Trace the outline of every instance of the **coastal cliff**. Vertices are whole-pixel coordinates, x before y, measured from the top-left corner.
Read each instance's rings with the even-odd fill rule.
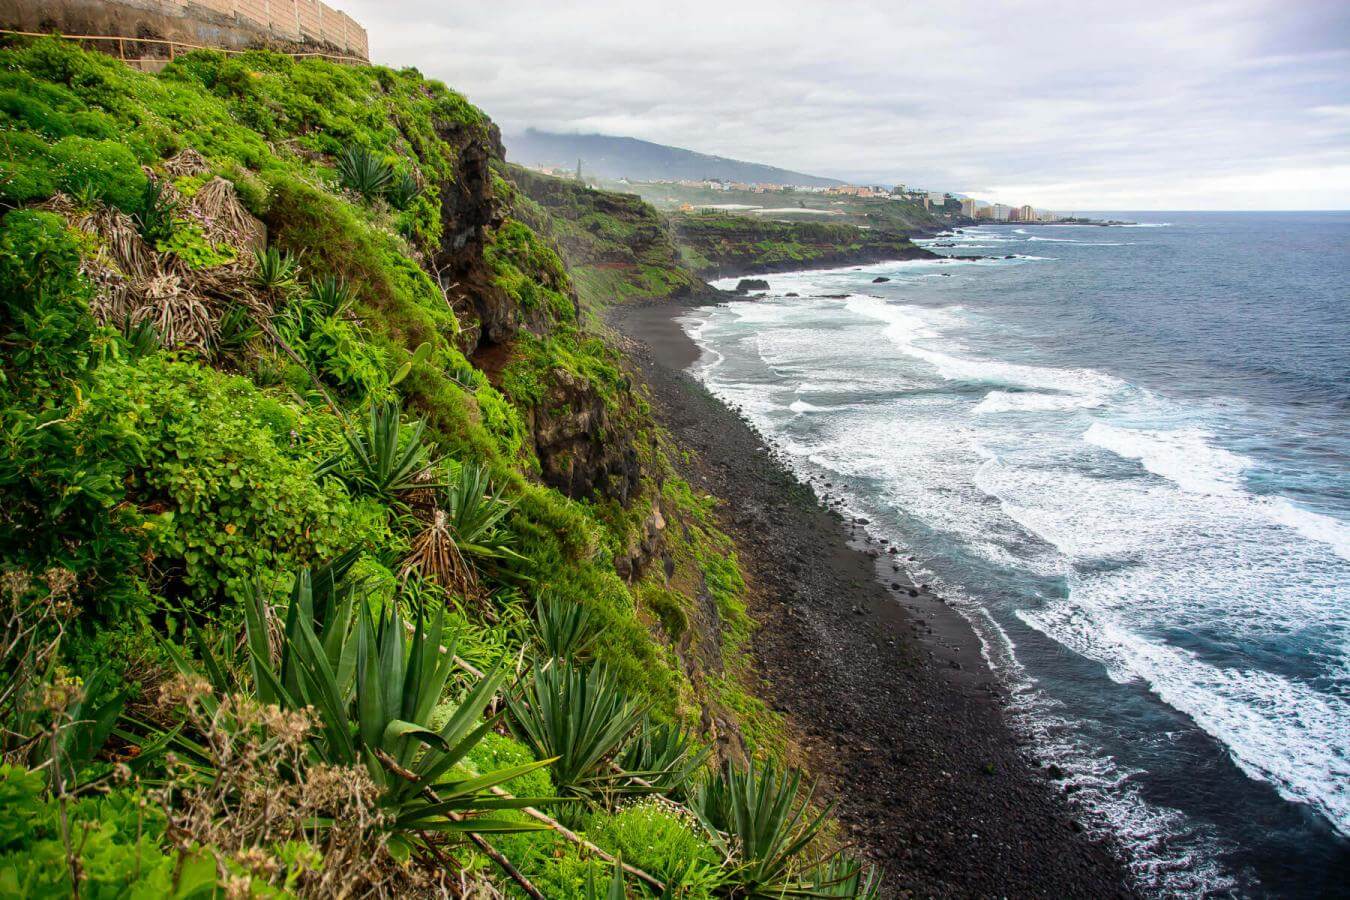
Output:
[[[955,895],[995,885],[1110,888],[1117,876],[1020,769],[997,805],[1041,803],[1036,815],[1008,825],[1019,844],[954,877],[938,877],[941,845],[911,851],[879,836],[890,825],[867,778],[885,728],[869,728],[849,778],[830,768],[812,735],[820,721],[791,696],[808,671],[785,672],[764,649],[792,638],[820,654],[834,605],[788,627],[777,558],[754,528],[791,500],[721,489],[707,473],[767,465],[767,454],[723,407],[699,420],[736,442],[725,447],[681,428],[668,372],[658,375],[643,347],[605,325],[615,309],[655,309],[665,318],[717,295],[698,276],[924,255],[898,233],[684,216],[668,222],[638,199],[540,178],[506,165],[496,125],[456,92],[409,69],[338,65],[263,52],[182,54],[153,76],[50,37],[0,48],[0,205],[0,595],[8,692],[0,697],[0,789],[19,827],[0,844],[0,876],[39,895],[148,895],[599,896]],[[1000,766],[1016,767],[1016,746],[987,705],[948,723],[876,719],[952,737],[971,722]],[[915,834],[932,835],[959,816],[910,808]],[[946,745],[933,738],[908,771],[926,784]],[[800,695],[839,709],[843,678],[834,668],[828,688]],[[975,771],[962,769],[958,798],[987,794]],[[810,544],[828,556],[841,535],[817,532]],[[828,777],[820,793],[800,773],[807,763]],[[903,656],[897,649],[872,676],[883,683]],[[1063,846],[1068,864],[1029,864]],[[920,796],[939,805],[947,792],[935,781]]]
[[[671,220],[682,261],[698,274],[709,279],[814,268],[823,268],[898,260],[938,258],[935,253],[914,245],[905,232],[865,228],[842,223],[786,222],[719,213],[672,213]]]

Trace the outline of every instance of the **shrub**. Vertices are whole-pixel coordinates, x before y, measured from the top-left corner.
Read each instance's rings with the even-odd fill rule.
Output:
[[[139,794],[125,789],[63,802],[46,798],[43,776],[11,765],[0,765],[0,808],[6,811],[0,822],[0,895],[31,898],[64,898],[76,895],[72,888],[72,870],[77,868],[81,879],[78,896],[93,898],[133,897],[206,898],[215,893],[215,868],[209,859],[191,856],[180,857],[162,846],[165,818]],[[62,837],[63,827],[77,837],[69,851]]]
[[[645,871],[676,889],[673,896],[685,898],[710,898],[722,880],[719,870],[722,859],[703,835],[698,821],[686,812],[680,812],[657,800],[649,799],[624,806],[611,815],[597,814],[590,819],[587,834],[592,841],[624,861]]]
[[[205,599],[224,589],[234,589],[258,572],[273,572],[376,539],[386,533],[386,512],[378,506],[353,501],[336,479],[319,480],[317,464],[335,439],[336,422],[322,412],[297,417],[297,427],[289,431],[278,430],[277,404],[244,379],[156,355],[135,364],[104,366],[79,421],[86,435],[119,430],[133,436],[137,452],[130,484],[142,508],[163,509],[148,530],[160,573],[181,580],[195,598]]]
[[[80,257],[77,241],[58,216],[21,209],[7,214],[0,232],[0,398],[0,552],[0,563],[40,573],[57,566],[76,573],[83,606],[94,606],[111,615],[136,598],[132,575],[145,541],[138,513],[122,504],[129,454],[135,454],[135,439],[119,427],[85,430],[78,427],[79,391],[87,390],[90,373],[102,355],[115,353],[115,337],[96,326],[88,310],[89,287],[79,273]]]

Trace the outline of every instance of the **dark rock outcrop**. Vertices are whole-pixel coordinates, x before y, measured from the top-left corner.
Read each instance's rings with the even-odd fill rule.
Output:
[[[771,288],[767,280],[748,278],[739,280],[734,292],[737,294],[746,294],[752,291],[766,291]]]
[[[575,499],[588,498],[598,494],[615,500],[626,507],[640,482],[640,463],[632,438],[620,425],[602,395],[590,381],[561,369],[554,369],[546,397],[529,411],[527,423],[532,434],[544,482]]]

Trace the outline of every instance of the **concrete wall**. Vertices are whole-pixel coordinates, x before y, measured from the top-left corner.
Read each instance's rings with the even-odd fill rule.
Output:
[[[124,51],[128,56],[169,57],[169,48],[144,42],[137,44],[134,39],[158,39],[226,49],[246,49],[263,46],[286,50],[317,51],[369,59],[367,32],[349,16],[316,0],[0,0],[0,27],[11,30],[125,37]],[[107,42],[90,43],[91,48],[110,50]]]

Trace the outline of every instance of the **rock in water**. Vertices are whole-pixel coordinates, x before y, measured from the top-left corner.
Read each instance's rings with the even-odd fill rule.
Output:
[[[738,283],[735,289],[735,293],[740,294],[745,294],[751,291],[766,291],[770,289],[769,283],[765,280],[761,279],[741,279]]]
[[[889,282],[891,280],[889,277],[879,276],[873,279],[872,283],[876,284]]]

